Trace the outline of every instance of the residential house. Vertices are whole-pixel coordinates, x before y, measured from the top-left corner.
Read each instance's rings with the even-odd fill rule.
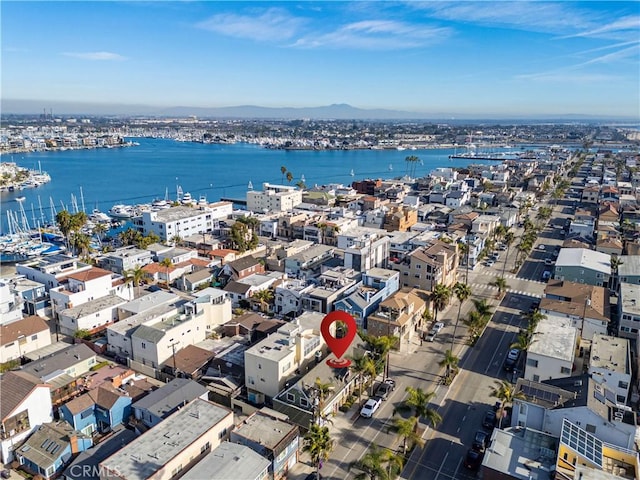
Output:
[[[231,432],[229,441],[247,447],[269,461],[269,472],[272,479],[277,480],[287,478],[288,473],[298,461],[300,439],[298,426],[288,421],[287,417],[270,409],[264,408],[255,412],[236,426]]]
[[[94,444],[90,437],[75,430],[67,422],[61,421],[51,423],[44,423],[37,428],[24,444],[15,450],[16,457],[22,468],[34,475],[39,475],[47,480],[56,477],[66,466],[70,461],[73,455],[87,450]]]
[[[124,391],[114,387],[107,382],[98,387],[83,394],[67,402],[59,408],[60,416],[76,430],[88,436],[98,433],[104,433],[111,432],[114,428],[127,422],[131,413],[131,397]]]
[[[595,333],[606,334],[609,325],[610,315],[609,293],[605,288],[584,284],[552,279],[545,288],[545,296],[540,300],[539,310],[550,319],[556,319],[560,322],[568,319],[573,327],[577,328],[582,339],[591,341]]]
[[[0,324],[0,364],[19,359],[26,354],[47,346],[51,344],[51,335],[48,323],[42,318],[36,315],[33,315],[7,324]]]
[[[200,288],[208,286],[212,281],[214,276],[213,272],[207,269],[201,269],[189,274],[183,276],[181,280],[182,284],[180,286],[181,290],[192,293]]]
[[[302,429],[306,431],[313,422],[323,423],[328,422],[331,417],[339,413],[339,407],[352,395],[360,380],[358,375],[353,375],[348,367],[335,368],[318,358],[302,377],[287,385],[273,400],[273,408],[285,415]],[[363,356],[365,351],[362,347],[362,340],[357,334],[342,357],[347,358],[355,358]],[[317,383],[330,386],[329,391],[323,394],[318,391]]]
[[[188,345],[170,357],[163,365],[162,371],[175,377],[187,378],[197,380],[204,374],[210,361],[213,357],[214,353],[194,345]]]
[[[626,405],[629,398],[632,374],[630,340],[609,336],[605,334],[595,334],[591,346],[589,365],[589,373],[594,381],[600,385],[605,391],[605,397],[609,398],[608,391],[615,397],[615,403],[621,405]]]
[[[126,246],[107,253],[101,256],[98,261],[100,267],[121,275],[125,275],[125,272],[130,271],[138,267],[142,267],[153,262],[152,253],[146,249],[140,249],[134,246]]]
[[[417,210],[405,205],[391,205],[386,213],[383,228],[384,229],[390,232],[397,231],[403,232],[409,230],[411,226],[417,223]]]
[[[61,280],[74,273],[90,270],[95,267],[80,261],[77,258],[59,254],[31,259],[16,265],[16,273],[30,280],[43,284],[47,292],[51,289],[59,286]]]
[[[137,314],[145,312],[163,305],[167,305],[175,302],[181,299],[178,295],[161,290],[157,290],[157,291],[142,295],[126,303],[118,308],[118,320],[123,320]]]
[[[39,315],[45,317],[51,316],[50,299],[44,284],[21,276],[17,276],[10,279],[9,284],[11,292],[17,297],[18,303],[22,303],[22,311],[24,315]],[[0,306],[0,310],[3,314],[2,323],[10,321],[6,314],[7,310]],[[3,298],[2,292],[0,298]]]
[[[431,244],[416,249],[404,258],[391,264],[391,269],[400,272],[400,283],[405,287],[412,287],[431,292],[438,283],[450,286],[454,285],[457,280],[458,268],[458,247],[455,242],[447,243],[435,239]]]
[[[619,336],[625,338],[638,341],[640,328],[640,285],[629,283],[620,283],[620,291],[618,299]]]
[[[141,399],[132,404],[132,409],[133,415],[137,421],[136,425],[140,430],[140,424],[149,428],[154,427],[185,405],[189,404],[194,400],[199,398],[203,400],[208,400],[208,390],[203,386],[192,380],[184,378],[176,378],[156,390],[149,393]]]
[[[334,309],[334,302],[353,292],[356,288],[361,276],[360,272],[344,267],[337,267],[325,271],[317,278],[317,285],[305,291],[301,296],[302,310],[310,312],[328,313]]]
[[[49,356],[41,358],[22,367],[22,370],[40,379],[42,383],[47,383],[50,387],[51,401],[55,407],[68,399],[77,395],[84,382],[81,377],[90,371],[91,367],[97,364],[96,353],[83,343],[71,345]]]
[[[608,478],[602,475],[597,476],[602,471],[618,479],[635,479],[640,473],[640,465],[637,451],[633,449],[622,448],[602,441],[597,435],[564,418],[559,439],[557,461],[555,467],[556,475],[561,475],[561,478],[579,478],[583,475],[576,475],[577,466],[592,468],[597,473],[585,478]]]
[[[457,208],[470,202],[470,192],[467,190],[450,190],[446,195],[445,202],[444,202],[447,207],[453,208]]]
[[[572,376],[576,351],[579,343],[578,330],[567,321],[560,323],[556,320],[542,319],[538,324],[533,335],[533,339],[527,351],[524,378],[535,381],[559,378]]]
[[[621,255],[617,258],[622,262],[617,269],[617,275],[620,283],[628,283],[640,285],[640,255]]]
[[[600,186],[596,184],[597,185],[590,185],[583,188],[581,198],[581,202],[584,203],[594,204],[598,205],[600,194]]]
[[[232,212],[233,208],[231,202],[221,202],[211,206],[194,208],[190,206],[177,206],[155,211],[151,210],[143,211],[141,217],[135,219],[133,223],[135,228],[144,235],[148,235],[153,232],[164,242],[170,242],[176,237],[182,238],[197,234],[211,232],[219,220],[227,218]]]
[[[0,376],[0,392],[2,392],[2,401],[0,405],[1,424],[0,437],[1,459],[3,464],[10,463],[14,458],[14,448],[22,443],[36,428],[44,423],[51,422],[53,417],[50,388],[38,378],[26,372],[20,371],[9,371]]]
[[[284,388],[286,381],[298,371],[301,371],[316,358],[316,353],[326,348],[324,340],[320,332],[320,325],[324,315],[316,313],[304,313],[293,322],[282,325],[275,333],[244,351],[245,381],[249,401],[259,405],[264,403],[266,397],[273,398]]]
[[[309,248],[290,256],[286,257],[285,262],[285,272],[289,277],[301,279],[308,279],[320,274],[321,265],[326,261],[334,256],[335,247],[326,245],[314,245]]]
[[[296,317],[302,312],[302,296],[314,288],[314,285],[298,279],[286,279],[275,287],[274,296],[274,312],[277,314]]]
[[[471,228],[471,233],[491,235],[495,230],[501,223],[500,217],[496,215],[480,215],[472,221]]]
[[[364,227],[360,227],[338,235],[338,248],[344,250],[344,266],[347,268],[352,268],[357,271],[364,272],[374,267],[387,268],[390,248],[390,241],[389,237],[379,230]]]
[[[271,462],[248,447],[228,441],[222,443],[214,449],[185,474],[180,477],[184,480],[200,480],[204,478],[208,480],[226,480],[234,478],[245,480],[270,480],[269,469]]]
[[[102,297],[96,298],[72,307],[58,311],[58,326],[61,334],[69,336],[73,336],[77,331],[82,330],[94,334],[106,329],[108,325],[115,323],[118,319],[118,308],[128,301],[114,294],[109,294]]]
[[[224,283],[231,281],[237,281],[254,274],[265,274],[265,268],[262,262],[260,262],[258,258],[249,255],[240,258],[224,265],[218,276],[218,280]]]
[[[359,329],[367,330],[366,318],[377,309],[379,304],[393,294],[399,290],[399,272],[391,270],[379,268],[373,268],[362,274],[362,281],[354,292],[334,302],[333,307],[336,310],[340,310],[345,311],[353,316]]]
[[[108,480],[116,478],[123,480],[132,480],[136,479],[161,480],[177,477],[184,474],[228,438],[229,431],[233,428],[233,411],[203,399],[197,398],[184,406],[179,410],[99,464],[100,480]]]
[[[428,293],[408,287],[404,287],[380,303],[378,309],[367,318],[367,334],[375,336],[394,336],[400,338],[397,347],[401,352],[406,352],[412,340],[421,335],[423,324],[423,314],[427,308]]]
[[[557,437],[529,428],[516,428],[497,429],[493,430],[490,443],[483,456],[480,470],[483,480],[529,480],[533,478],[549,478],[549,473],[555,464],[557,443]]]
[[[556,260],[553,278],[561,280],[565,280],[608,288],[611,272],[610,259],[610,255],[582,248],[562,248]]]

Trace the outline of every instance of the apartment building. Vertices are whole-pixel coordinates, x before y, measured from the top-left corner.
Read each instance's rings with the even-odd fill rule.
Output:
[[[625,338],[637,341],[639,339],[640,323],[640,285],[629,283],[621,283],[620,288],[620,292],[618,300],[619,336]]]
[[[378,229],[373,229],[365,227],[359,227],[338,235],[338,248],[344,250],[344,266],[358,271],[363,272],[376,267],[383,268],[387,268],[389,259],[390,245],[390,238]]]
[[[231,215],[233,210],[231,202],[223,202],[215,208],[201,207],[177,206],[162,210],[142,212],[142,216],[135,219],[134,224],[135,228],[146,236],[152,233],[156,234],[162,242],[169,242],[175,237],[183,238],[196,234],[201,234],[212,231],[219,220],[224,219]]]
[[[137,266],[141,267],[153,262],[152,253],[148,250],[139,249],[134,246],[127,246],[105,254],[99,258],[98,262],[101,267],[108,270],[121,275],[124,275],[126,271],[134,269]]]
[[[92,269],[91,265],[81,262],[76,258],[61,254],[43,257],[39,257],[16,265],[16,274],[22,275],[26,278],[40,283],[44,285],[47,292],[52,288],[59,287],[61,280],[74,273],[78,273]]]
[[[563,323],[553,320],[543,319],[538,324],[534,333],[532,342],[527,351],[524,378],[529,380],[538,381],[557,378],[568,377],[572,375],[574,360],[578,343],[578,330],[567,321]]]
[[[589,373],[594,381],[603,387],[605,397],[609,398],[609,392],[617,404],[626,405],[629,398],[632,374],[631,361],[631,349],[629,340],[600,334],[595,334],[592,340],[589,363]]]
[[[302,191],[295,186],[275,185],[276,184],[263,183],[262,187],[262,191],[248,191],[246,195],[247,203],[247,210],[258,213],[277,212],[284,212],[291,211],[295,207],[302,203]]]
[[[400,272],[400,282],[403,287],[411,287],[428,291],[432,291],[436,285],[441,283],[451,287],[457,281],[458,257],[458,248],[457,243],[447,243],[436,240],[426,246],[418,248],[405,257],[391,264],[390,269]]]
[[[553,279],[563,280],[608,288],[611,274],[610,255],[583,248],[562,248],[559,253],[555,266]]]

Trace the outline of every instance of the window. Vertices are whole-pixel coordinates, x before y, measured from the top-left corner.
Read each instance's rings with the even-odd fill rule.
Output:
[[[13,343],[7,344],[6,343],[5,348],[7,348],[11,347],[15,345],[15,342],[11,342]]]
[[[286,397],[287,401],[292,402],[296,401],[295,400],[295,395],[293,393],[289,392],[286,395]]]
[[[566,367],[561,367],[560,371],[562,375],[563,374],[569,374],[571,373],[571,369]]]
[[[255,381],[253,377],[251,376],[248,377],[248,382],[250,385],[254,385],[255,383]]]
[[[90,416],[93,412],[93,410],[92,409],[88,409],[81,413],[81,419],[84,419]]]
[[[300,401],[301,406],[306,407],[310,406],[309,405],[309,403],[306,398],[302,397],[301,396]]]
[[[625,390],[629,388],[629,384],[628,383],[623,381],[619,381],[618,388],[625,389]]]
[[[622,395],[617,395],[617,402],[621,404],[625,404],[626,402],[626,400],[624,396]]]
[[[142,349],[146,349],[146,345],[143,341],[141,344],[141,347]]]
[[[556,266],[556,270],[557,272],[561,272],[562,271],[562,267],[560,267]]]
[[[260,362],[258,365],[258,369],[261,369],[261,365]]]
[[[535,382],[539,382],[540,380],[540,376],[538,375],[533,375],[533,381]]]
[[[31,340],[33,341],[37,340],[38,336],[36,335],[38,334],[31,336]]]
[[[527,360],[527,365],[534,367],[538,367],[538,360],[533,359],[529,358]]]

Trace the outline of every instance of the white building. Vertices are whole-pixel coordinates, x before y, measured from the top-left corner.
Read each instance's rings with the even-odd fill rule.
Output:
[[[31,316],[6,324],[0,325],[0,364],[5,363],[12,360],[16,360],[31,352],[47,346],[51,344],[51,335],[49,326],[45,320],[38,316]]]
[[[622,405],[626,405],[629,395],[632,374],[631,363],[631,350],[629,340],[605,335],[596,334],[593,339],[591,347],[589,370],[593,380],[607,390],[614,394],[616,403]]]
[[[640,330],[640,285],[628,283],[620,283],[620,293],[618,301],[619,331],[619,336],[628,339],[638,339]]]
[[[12,292],[8,281],[0,280],[0,325],[16,321],[23,317],[21,306],[18,302],[18,298]]]
[[[153,232],[164,242],[170,241],[176,236],[182,238],[197,234],[201,234],[212,231],[216,222],[229,216],[233,210],[231,202],[220,202],[215,208],[207,207],[196,208],[184,206],[179,206],[157,211],[144,211],[141,217],[135,219],[134,224],[139,231],[146,235]]]
[[[357,271],[364,272],[375,267],[386,268],[389,260],[391,240],[385,232],[375,229],[361,227],[338,235],[338,248],[344,250],[344,267],[353,269]]]
[[[247,200],[247,210],[259,213],[291,211],[295,207],[302,203],[302,191],[293,186],[275,185],[267,183],[263,183],[263,191],[248,191],[246,196]]]
[[[78,273],[94,268],[90,265],[81,262],[76,258],[64,255],[51,255],[53,256],[40,257],[16,265],[16,271],[18,275],[24,275],[27,279],[42,283],[48,292],[52,288],[59,286],[61,280],[74,273]]]
[[[567,320],[563,324],[543,318],[538,324],[533,336],[533,340],[527,351],[524,378],[537,382],[542,380],[567,377],[571,376],[573,369],[573,364],[578,338],[577,328],[572,327]]]
[[[167,480],[178,477],[179,472],[187,471],[219,445],[226,440],[234,424],[233,412],[225,407],[197,398],[145,433],[100,463],[98,469],[100,480],[136,480],[140,479],[155,480]]]
[[[127,271],[132,270],[137,266],[143,266],[153,262],[151,252],[148,250],[139,249],[134,246],[127,246],[108,253],[102,256],[99,260],[100,266],[115,273],[122,275]]]
[[[73,336],[77,330],[85,330],[94,333],[104,329],[108,325],[118,321],[118,315],[117,308],[128,301],[116,295],[109,294],[103,297],[97,298],[68,309],[64,309],[58,313],[58,318],[60,333],[64,335]]]
[[[320,332],[320,323],[325,315],[314,313],[306,313],[297,318],[295,323],[288,323],[279,328],[276,332],[245,351],[245,383],[247,387],[249,400],[258,404],[264,403],[266,397],[274,397],[283,389],[288,378],[294,375],[297,370],[302,370],[302,366],[307,364],[315,359],[315,354],[322,349],[325,343]]]
[[[9,371],[0,376],[0,391],[2,392],[1,413],[2,428],[0,438],[2,464],[10,463],[14,458],[13,450],[17,447],[39,426],[52,421],[53,417],[50,388],[36,377],[26,372],[20,371]]]

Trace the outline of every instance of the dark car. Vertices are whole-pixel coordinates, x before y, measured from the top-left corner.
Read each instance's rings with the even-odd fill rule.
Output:
[[[490,438],[489,434],[485,430],[480,430],[475,433],[474,438],[472,445],[472,449],[479,451],[484,451],[487,446],[488,446]]]
[[[321,480],[323,479],[322,475],[318,474],[316,476],[316,472],[310,472],[305,478],[305,480]]]
[[[379,397],[383,400],[386,400],[391,393],[395,388],[395,380],[388,378],[381,382],[378,386],[375,392],[375,396]]]
[[[487,411],[483,420],[482,425],[485,428],[491,430],[495,428],[496,420],[497,419],[496,412],[492,410],[488,411]]]
[[[483,453],[476,450],[471,449],[468,450],[464,460],[464,466],[470,470],[474,471],[478,470],[482,462]]]

